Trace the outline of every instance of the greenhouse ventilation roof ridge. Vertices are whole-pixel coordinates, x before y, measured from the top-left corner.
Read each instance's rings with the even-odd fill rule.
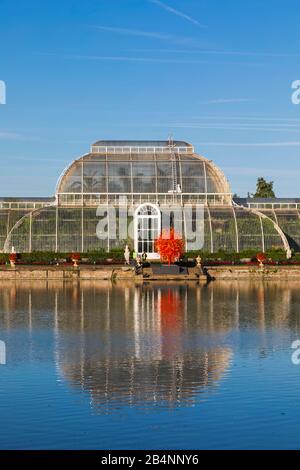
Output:
[[[0,197],[0,202],[53,202],[55,201],[55,197]]]
[[[162,140],[164,141],[158,140],[120,140],[100,140],[92,144],[92,146],[115,147],[166,147],[170,144],[168,140]],[[176,140],[172,142],[175,147],[188,147],[192,149],[193,145],[184,141],[176,141]]]
[[[300,198],[276,198],[278,197],[272,198],[247,198],[233,197],[236,202],[245,204],[246,203],[300,203]]]

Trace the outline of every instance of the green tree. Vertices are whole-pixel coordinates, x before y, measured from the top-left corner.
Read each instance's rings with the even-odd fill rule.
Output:
[[[267,182],[263,177],[259,177],[257,181],[256,188],[256,193],[252,196],[255,198],[275,198],[274,186],[274,182],[273,181]]]

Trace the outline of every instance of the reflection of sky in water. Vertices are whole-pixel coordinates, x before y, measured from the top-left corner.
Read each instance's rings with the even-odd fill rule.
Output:
[[[7,344],[7,365],[0,368],[0,411],[6,424],[6,431],[0,431],[0,448],[35,448],[39,447],[66,448],[122,448],[126,447],[179,448],[299,446],[292,433],[297,432],[300,409],[297,392],[299,383],[300,369],[291,365],[291,342],[300,336],[298,306],[300,295],[297,284],[273,283],[267,285],[243,282],[214,283],[206,286],[172,284],[162,287],[158,285],[134,286],[130,284],[102,284],[86,281],[81,288],[76,284],[44,283],[25,284],[2,283],[0,293],[0,336]]]

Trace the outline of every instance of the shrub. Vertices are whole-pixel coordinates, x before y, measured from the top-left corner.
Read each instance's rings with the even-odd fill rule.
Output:
[[[247,258],[257,263],[256,256],[258,250],[244,250],[239,253],[233,252],[227,252],[223,250],[214,253],[198,250],[186,252],[184,256],[185,261],[189,258],[196,258],[200,253],[203,263],[212,263],[219,264],[223,262],[225,264],[240,264],[240,260]],[[56,264],[58,260],[64,259],[71,263],[71,254],[63,252],[56,253],[54,252],[43,252],[38,251],[30,253],[24,253],[18,254],[18,261],[22,264]],[[106,259],[112,259],[114,263],[123,263],[124,259],[124,252],[122,248],[112,248],[110,252],[107,252],[103,250],[94,251],[90,251],[83,253],[79,253],[80,257],[87,263],[91,264],[106,263]],[[300,262],[300,253],[294,253],[291,260],[287,262],[286,254],[283,250],[275,249],[265,252],[268,262],[272,261],[273,263],[288,264]],[[9,262],[9,254],[0,253],[0,264],[5,264]]]

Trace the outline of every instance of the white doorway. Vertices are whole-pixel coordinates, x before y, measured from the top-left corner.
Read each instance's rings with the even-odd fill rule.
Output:
[[[136,209],[134,219],[134,244],[136,253],[141,254],[145,252],[150,260],[152,258],[159,258],[159,256],[155,251],[155,240],[160,236],[161,230],[161,213],[157,205],[149,203],[146,203],[141,205]]]

